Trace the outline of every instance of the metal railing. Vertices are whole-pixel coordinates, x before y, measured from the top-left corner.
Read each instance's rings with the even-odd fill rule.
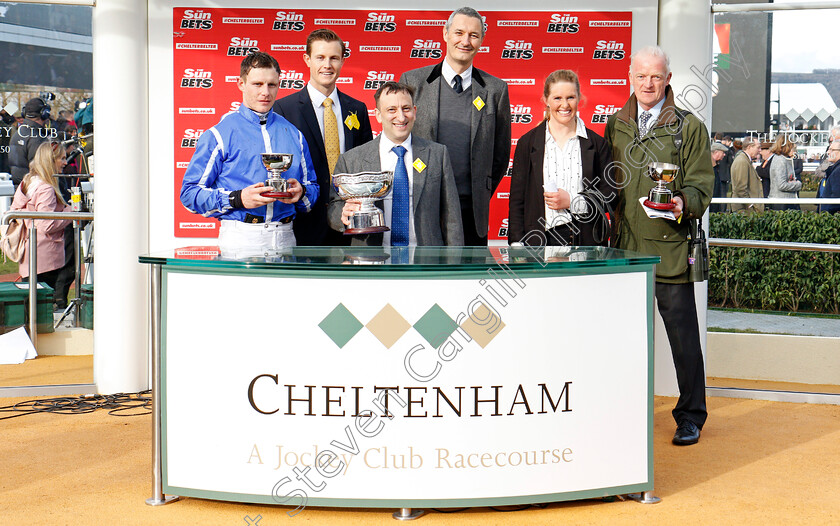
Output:
[[[750,204],[754,203],[761,204],[800,204],[815,205],[840,204],[840,198],[731,198],[717,197],[712,199],[711,204]]]
[[[709,238],[708,242],[710,246],[773,249],[794,250],[840,253],[840,245],[809,243],[787,242],[756,240],[748,240],[717,238]],[[754,203],[763,204],[815,204],[819,205],[826,204],[840,204],[840,198],[713,198],[711,204],[750,204]]]
[[[62,219],[74,221],[74,244],[76,251],[74,260],[75,266],[75,326],[79,326],[79,317],[81,266],[80,228],[80,221],[84,220],[93,221],[95,215],[90,212],[44,212],[17,210],[4,213],[0,223],[7,224],[13,219],[28,219],[37,220]],[[33,345],[37,348],[37,229],[35,221],[31,221],[29,228],[28,242],[29,248],[29,335]]]

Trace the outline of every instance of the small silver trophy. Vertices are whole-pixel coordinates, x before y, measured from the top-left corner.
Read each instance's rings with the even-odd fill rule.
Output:
[[[658,184],[650,190],[648,199],[643,202],[644,206],[658,210],[669,210],[673,209],[675,205],[671,201],[673,194],[665,185],[675,180],[680,167],[671,163],[657,162],[650,162],[647,167],[647,175]]]
[[[379,233],[390,230],[385,224],[384,213],[373,204],[376,200],[383,199],[391,192],[393,183],[393,171],[372,171],[353,174],[343,174],[337,173],[332,176],[332,183],[341,199],[346,200],[354,199],[361,201],[361,209],[355,212],[350,218],[350,224],[345,230],[344,235],[353,235]]]
[[[269,173],[269,177],[265,185],[271,188],[267,191],[261,193],[262,196],[276,198],[288,198],[294,195],[288,191],[288,180],[283,177],[282,173],[289,169],[293,160],[293,154],[277,153],[261,153],[261,159],[263,164]]]

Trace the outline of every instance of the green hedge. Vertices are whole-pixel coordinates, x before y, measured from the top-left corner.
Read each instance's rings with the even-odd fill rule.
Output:
[[[840,254],[771,249],[756,249],[721,247],[710,247],[709,305],[770,310],[803,311],[840,314]],[[794,211],[768,211],[760,214],[746,215],[738,213],[714,213],[710,215],[710,237],[729,239],[744,239],[827,244],[840,244],[840,214],[817,213]]]

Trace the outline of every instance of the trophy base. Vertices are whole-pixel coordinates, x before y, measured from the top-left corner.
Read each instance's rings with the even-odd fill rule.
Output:
[[[344,235],[361,235],[377,233],[382,233],[390,230],[390,228],[386,226],[370,226],[372,227],[354,228],[348,228],[344,230]]]
[[[670,202],[664,203],[657,203],[653,202],[646,198],[643,203],[646,207],[657,210],[662,210],[667,211],[672,210],[675,206],[675,204]]]
[[[293,197],[294,193],[290,192],[268,191],[260,193],[260,195],[266,197],[284,199]]]

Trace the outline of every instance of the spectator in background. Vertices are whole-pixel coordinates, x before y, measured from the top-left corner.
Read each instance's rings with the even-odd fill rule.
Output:
[[[830,144],[826,154],[831,163],[826,171],[826,175],[819,185],[817,195],[818,198],[840,198],[840,141],[835,140]],[[819,211],[822,212],[836,213],[840,212],[840,205],[837,204],[819,205]]]
[[[715,166],[715,182],[713,190],[713,197],[727,197],[731,178],[730,171],[731,165],[734,159],[734,154],[730,149],[733,139],[729,136],[725,136],[716,132],[714,144],[720,144],[726,148],[722,157]],[[710,212],[722,212],[726,210],[726,206],[719,204],[712,204],[710,207]]]
[[[50,106],[38,97],[28,100],[21,113],[24,118],[12,136],[10,142],[9,162],[13,181],[17,188],[23,178],[29,171],[30,162],[34,159],[37,149],[44,141],[57,138],[57,130],[45,127],[50,118]]]
[[[832,143],[833,143],[840,138],[840,125],[835,125],[830,129],[828,138],[829,144],[825,153],[820,159],[820,163],[815,172],[815,179],[819,181],[825,177],[827,170],[833,163],[829,158],[828,154]]]
[[[797,198],[802,185],[801,181],[796,179],[793,162],[790,156],[795,149],[795,145],[786,136],[779,134],[776,139],[774,146],[769,150],[774,154],[770,164],[769,172],[770,178],[770,191],[768,197],[773,198]],[[770,209],[779,210],[799,210],[799,205],[793,204],[768,205]]]
[[[772,143],[766,142],[762,142],[760,145],[760,152],[759,164],[756,168],[756,171],[762,183],[762,197],[766,198],[769,196],[770,186],[770,178],[769,171],[771,160],[774,155],[770,150]]]
[[[726,197],[726,193],[720,194],[722,186],[729,186],[719,180],[721,179],[720,173],[723,169],[722,165],[724,160],[729,152],[729,148],[721,142],[715,142],[711,144],[711,156],[715,177],[715,190],[714,197]],[[726,205],[720,204],[715,204],[710,206],[710,212],[726,212]]]
[[[752,162],[759,154],[760,144],[757,138],[749,137],[742,140],[742,150],[737,153],[731,168],[732,198],[750,198],[754,199],[763,197],[762,192],[762,183]],[[764,206],[760,203],[752,203],[748,204],[732,204],[730,209],[734,212],[743,212],[749,214],[757,212],[763,212]]]
[[[70,207],[62,197],[54,174],[62,171],[66,163],[66,151],[60,143],[47,141],[40,144],[36,150],[30,169],[23,178],[15,193],[11,209],[18,210],[49,212],[59,212],[70,211]],[[57,279],[66,265],[64,237],[64,230],[70,220],[49,219],[36,221],[37,235],[36,241],[37,257],[37,280],[55,288]],[[29,260],[30,248],[27,244],[24,254],[24,258],[19,267],[20,276],[25,279],[29,276]],[[62,301],[66,305],[66,291],[63,298],[56,296],[56,303],[60,305]],[[27,219],[24,224],[31,229],[32,220]]]
[[[13,133],[16,120],[13,116],[8,113],[3,109],[0,109],[0,172],[9,172],[8,151],[10,143],[10,139]]]

